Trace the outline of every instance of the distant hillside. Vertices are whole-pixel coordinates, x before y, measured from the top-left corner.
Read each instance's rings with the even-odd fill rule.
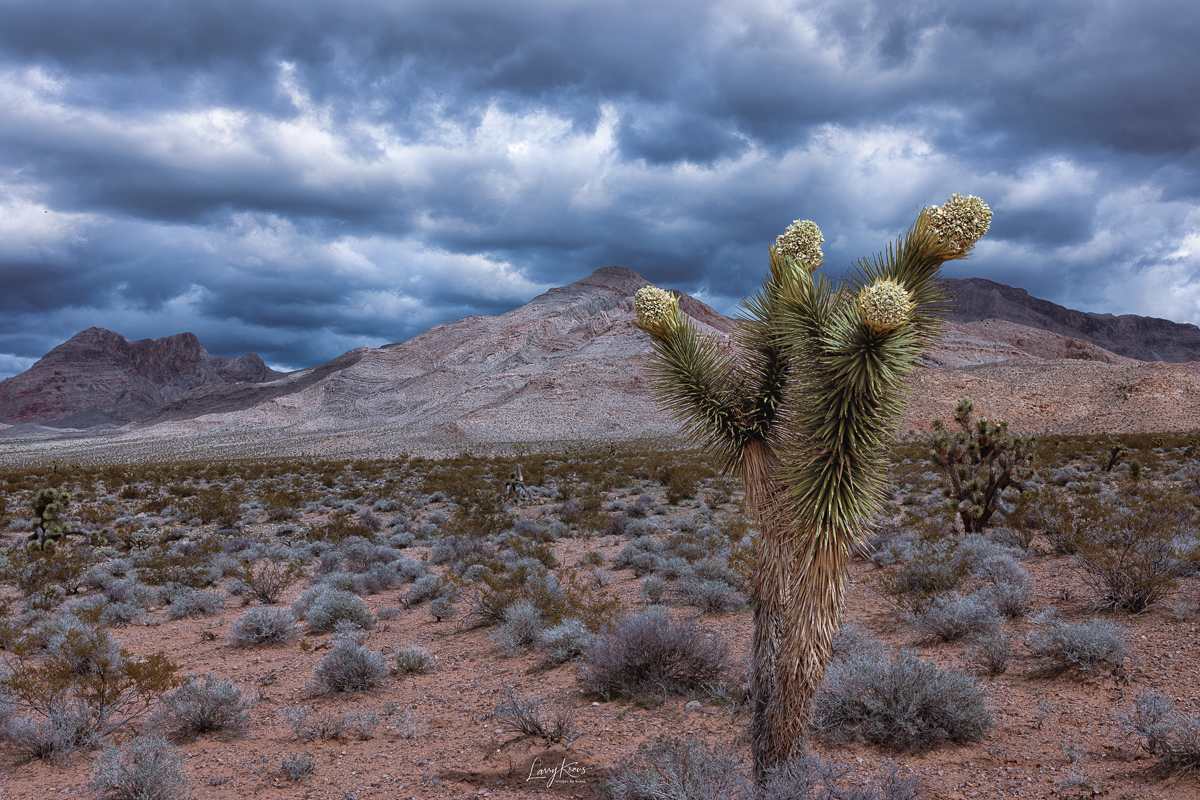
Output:
[[[1026,290],[979,278],[944,280],[955,299],[953,321],[965,323],[991,319],[1002,320],[1083,340],[1116,354],[1143,361],[1187,362],[1200,360],[1200,327],[1151,317],[1104,314],[1076,311],[1029,295]]]
[[[258,355],[252,353],[235,358],[211,356],[193,333],[182,333],[162,338],[131,341],[109,330],[93,327],[81,332],[55,348],[22,374],[0,381],[0,421],[12,423],[37,423],[57,427],[86,427],[124,424],[158,409],[195,388],[214,385],[226,388],[242,383],[262,383],[282,376],[267,367]]]
[[[495,316],[473,316],[438,325],[402,343],[352,350],[325,364],[282,375],[270,372],[255,355],[215,360],[191,334],[133,343],[99,328],[86,331],[50,353],[29,371],[0,384],[0,463],[31,453],[75,453],[88,458],[179,457],[366,456],[489,443],[675,438],[679,428],[653,397],[651,340],[634,325],[633,296],[647,281],[627,268],[605,267],[572,284],[550,290],[514,310]],[[1081,338],[1090,318],[1119,322],[1110,338],[1130,329],[1135,334],[1111,345],[1135,353],[1137,331],[1197,330],[1163,321],[1083,315],[988,281],[950,282],[965,300],[958,317],[983,316],[975,322],[949,322],[944,336],[917,369],[904,429],[949,416],[958,397],[972,396],[981,415],[1005,417],[1019,431],[1162,431],[1188,429],[1200,415],[1200,364],[1149,363],[1113,353]],[[705,334],[727,340],[738,324],[697,300],[680,294],[680,306]],[[1153,352],[1181,358],[1179,350],[1159,336]],[[1024,313],[1025,324],[987,315]]]

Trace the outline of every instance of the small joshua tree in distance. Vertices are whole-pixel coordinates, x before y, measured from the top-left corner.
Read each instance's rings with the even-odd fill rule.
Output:
[[[1024,480],[1030,472],[1026,465],[1034,459],[1035,437],[1009,434],[1007,420],[973,419],[974,405],[970,398],[964,398],[955,406],[955,420],[961,429],[953,434],[946,431],[941,419],[932,421],[933,432],[929,439],[931,459],[942,469],[947,485],[943,489],[947,508],[958,513],[968,534],[982,532],[1003,502],[1003,492],[1011,487],[1024,492]]]

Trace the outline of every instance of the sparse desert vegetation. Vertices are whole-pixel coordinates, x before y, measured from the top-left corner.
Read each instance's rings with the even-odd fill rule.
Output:
[[[628,797],[714,797],[748,792],[746,673],[751,624],[746,588],[755,577],[755,531],[742,514],[740,488],[694,453],[643,441],[374,460],[285,459],[190,463],[49,464],[0,471],[0,781],[5,797],[41,797],[52,787],[86,796],[239,797],[462,797],[523,797],[546,789],[545,765],[576,763],[568,795]],[[1009,492],[981,532],[966,532],[924,437],[908,437],[891,449],[886,508],[852,562],[845,626],[809,728],[809,756],[772,775],[774,796],[914,798],[1088,796],[1189,798],[1198,792],[1194,675],[1200,667],[1200,436],[1165,434],[1119,436],[1120,458],[1109,436],[1039,436],[1024,494]],[[519,462],[531,498],[503,501],[504,483]],[[55,490],[51,520],[37,505]]]

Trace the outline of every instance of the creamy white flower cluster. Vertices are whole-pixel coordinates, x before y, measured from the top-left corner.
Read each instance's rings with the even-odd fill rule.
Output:
[[[960,253],[966,253],[988,231],[993,214],[989,206],[976,196],[970,195],[965,198],[955,192],[947,202],[940,207],[932,205],[925,210],[929,213],[931,227],[938,236],[940,241],[948,243]]]
[[[669,292],[652,285],[648,285],[636,292],[634,300],[635,312],[639,321],[644,325],[653,326],[671,319],[674,315],[678,306],[678,299]]]
[[[858,304],[867,327],[877,334],[897,330],[908,321],[915,306],[909,294],[901,284],[893,280],[881,279],[861,291],[858,298]]]
[[[813,222],[809,220],[796,220],[776,239],[775,250],[779,255],[795,259],[808,265],[810,272],[815,269],[823,257],[821,246],[824,240],[819,227]]]

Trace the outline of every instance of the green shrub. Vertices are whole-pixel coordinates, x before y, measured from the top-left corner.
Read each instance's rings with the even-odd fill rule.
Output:
[[[279,559],[268,558],[260,561],[242,566],[232,575],[243,582],[250,596],[268,605],[277,603],[287,589],[303,575],[303,570],[297,564]]]
[[[945,540],[937,543],[920,545],[910,550],[907,560],[887,570],[879,581],[884,591],[895,596],[902,605],[915,612],[920,610],[936,596],[956,591],[962,586],[970,574],[968,567],[955,552],[955,543]]]
[[[1137,613],[1150,607],[1174,590],[1180,578],[1192,572],[1196,549],[1186,552],[1179,552],[1177,539],[1185,524],[1194,520],[1194,513],[1189,503],[1182,497],[1146,486],[1130,497],[1131,507],[1099,502],[1082,504],[1078,512],[1078,530],[1088,532],[1079,539],[1076,559],[1084,580],[1097,596],[1100,607],[1119,609]]]
[[[121,650],[104,629],[86,626],[70,626],[54,638],[43,658],[36,657],[38,642],[33,634],[22,635],[11,647],[10,670],[0,675],[0,694],[36,716],[48,719],[65,705],[86,710],[89,730],[102,737],[148,713],[162,694],[181,683],[177,676],[178,668],[161,651],[134,661],[126,650]]]

